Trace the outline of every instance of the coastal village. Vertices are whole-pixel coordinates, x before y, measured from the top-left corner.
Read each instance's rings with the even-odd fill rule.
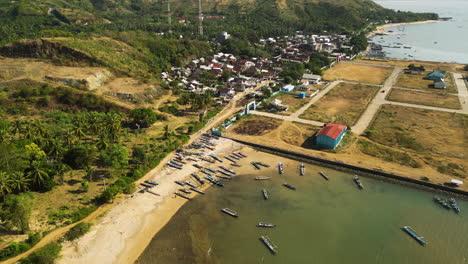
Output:
[[[71,162],[70,168],[64,168],[59,182],[42,184],[48,191],[34,191],[35,203],[42,205],[31,216],[31,227],[13,225],[15,218],[2,219],[5,234],[0,241],[2,263],[15,263],[52,244],[56,246],[56,263],[162,263],[222,263],[224,253],[236,263],[242,249],[263,262],[275,263],[296,237],[308,242],[311,237],[341,239],[339,229],[351,227],[359,239],[375,239],[375,234],[387,236],[394,244],[426,257],[427,248],[452,240],[459,231],[452,224],[454,220],[465,221],[467,186],[465,178],[467,173],[468,75],[462,64],[387,59],[380,44],[371,43],[367,52],[354,54],[350,35],[324,33],[307,35],[297,31],[295,35],[260,39],[252,45],[271,51],[272,57],[247,57],[219,51],[209,56],[193,56],[182,65],[157,74],[156,81],[141,80],[133,75],[112,73],[104,67],[82,66],[76,60],[62,68],[39,59],[0,57],[1,81],[9,85],[19,83],[17,92],[5,88],[0,99],[17,107],[4,111],[12,116],[45,114],[45,123],[12,122],[0,128],[1,140],[25,142],[31,138],[30,131],[43,135],[44,141],[28,144],[27,175],[37,172],[35,182],[52,171],[52,165],[42,172],[38,168],[39,161],[47,164],[89,153],[95,156]],[[46,125],[55,120],[67,128],[64,140],[46,141],[55,132]],[[50,47],[74,51],[71,56],[87,54],[79,49],[87,45],[63,46],[50,41]],[[420,220],[421,215],[449,226],[443,234],[434,232],[434,225]],[[392,223],[369,231],[363,228],[381,221],[380,216],[388,217]],[[192,102],[182,102],[183,96],[207,99],[197,109]],[[27,190],[26,186],[8,190],[5,183],[1,192],[16,195]],[[326,65],[306,67],[317,56],[326,57]],[[69,103],[73,118],[58,110],[63,102]],[[115,49],[125,53],[131,46],[114,41]],[[89,110],[88,114],[77,115],[74,103]],[[297,226],[291,227],[281,221],[289,217],[298,221]],[[350,243],[350,249],[368,251],[358,243]],[[231,34],[222,31],[218,41],[227,41]],[[27,104],[43,110],[29,113],[25,110]],[[54,78],[49,71],[60,70],[63,78]],[[136,102],[137,91],[148,98]],[[299,67],[294,78],[285,73]],[[66,151],[59,146],[71,146],[75,143],[79,146]],[[406,187],[414,187],[426,191],[417,193]],[[295,216],[300,210],[314,213]],[[10,207],[17,205],[5,195]],[[178,18],[178,24],[186,24],[185,18]],[[73,201],[73,207],[68,207],[67,200]],[[86,143],[93,144],[91,148],[82,147]],[[22,67],[22,62],[35,67]],[[30,90],[27,85],[41,87]]]

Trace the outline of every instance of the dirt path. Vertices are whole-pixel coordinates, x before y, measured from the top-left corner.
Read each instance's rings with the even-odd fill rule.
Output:
[[[67,232],[73,227],[79,223],[83,222],[87,222],[91,221],[112,207],[112,204],[107,204],[100,207],[85,218],[73,224],[63,227],[56,229],[41,239],[37,244],[27,251],[17,256],[7,260],[0,262],[0,264],[12,264],[18,262],[20,259],[28,257],[32,252],[60,239]]]

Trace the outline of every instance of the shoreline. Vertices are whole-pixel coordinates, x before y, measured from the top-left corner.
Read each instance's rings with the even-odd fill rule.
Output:
[[[400,26],[413,25],[417,24],[421,24],[432,23],[440,22],[443,20],[426,20],[424,21],[409,22],[401,23],[390,23],[382,25],[377,26],[376,29],[368,34],[367,37],[368,38],[372,37],[378,34],[387,34],[389,33],[385,30],[388,28]]]
[[[147,193],[135,193],[134,197],[128,196],[119,202],[104,216],[97,223],[92,226],[91,230],[82,237],[72,242],[64,242],[60,257],[56,263],[73,263],[77,264],[100,263],[134,263],[147,247],[153,238],[172,218],[188,200],[178,197],[174,197],[174,193],[180,186],[174,183],[175,179],[182,181],[190,177],[190,173],[197,172],[197,168],[193,167],[191,162],[185,165],[182,170],[177,170],[167,167],[163,162],[147,174],[154,175],[150,179],[161,183],[152,190],[162,196],[157,196]],[[214,151],[208,153],[214,153],[221,157],[228,153],[242,149],[243,145],[227,139],[220,138]],[[203,191],[212,185],[208,183],[201,188]],[[209,166],[210,162],[198,162],[203,166]]]

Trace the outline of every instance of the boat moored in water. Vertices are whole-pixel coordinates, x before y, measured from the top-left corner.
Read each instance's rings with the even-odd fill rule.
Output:
[[[329,180],[328,176],[324,173],[321,171],[319,173],[324,179]]]
[[[283,163],[279,163],[278,165],[278,169],[280,174],[283,174],[284,170],[284,166]]]
[[[229,215],[234,217],[238,217],[237,211],[236,213],[234,210],[227,208],[223,208],[221,211]]]
[[[292,186],[292,185],[285,183],[282,185],[285,186],[287,188],[291,189],[292,190],[296,190],[296,187]]]
[[[257,176],[253,179],[258,180],[268,180],[271,178],[267,176]]]
[[[450,206],[454,209],[456,213],[459,213],[460,211],[460,209],[455,199],[454,198],[450,198],[449,200]]]
[[[272,243],[271,239],[267,236],[261,236],[260,239],[265,245],[273,254],[277,254],[278,252],[277,246]]]
[[[355,182],[359,189],[363,189],[364,187],[362,183],[357,175],[355,175],[353,179],[354,183]]]
[[[409,226],[404,226],[402,229],[407,233],[413,238],[418,241],[421,245],[425,246],[427,243],[422,236],[420,236]]]
[[[262,189],[262,194],[265,200],[269,199],[269,195],[267,190],[266,189]]]
[[[300,175],[303,176],[305,172],[305,165],[304,164],[300,164],[299,168],[300,172]]]
[[[276,225],[271,223],[265,222],[260,222],[255,226],[260,227],[269,227],[267,228],[275,227]]]

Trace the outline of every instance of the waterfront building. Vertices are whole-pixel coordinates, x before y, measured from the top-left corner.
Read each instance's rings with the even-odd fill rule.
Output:
[[[343,137],[346,132],[347,128],[345,125],[331,123],[327,123],[316,135],[316,144],[321,147],[329,149],[334,149],[339,144]]]

